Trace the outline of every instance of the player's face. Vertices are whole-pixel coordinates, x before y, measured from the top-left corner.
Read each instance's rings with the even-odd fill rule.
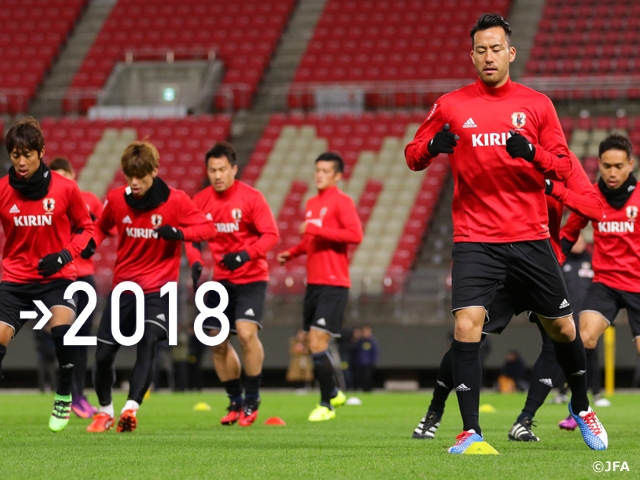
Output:
[[[233,185],[238,168],[237,165],[232,166],[230,162],[226,156],[218,158],[209,158],[207,162],[207,174],[210,182],[216,192],[224,192]]]
[[[476,32],[474,36],[474,46],[471,52],[471,58],[481,80],[487,85],[491,87],[499,87],[507,82],[509,73],[509,64],[515,59],[516,51],[514,47],[510,47],[506,38],[504,29],[500,27],[495,27]]]
[[[599,159],[600,174],[607,187],[614,190],[620,188],[632,173],[634,163],[633,159],[629,159],[627,153],[622,150],[613,149],[603,152]]]
[[[56,170],[53,171],[71,180],[74,180],[74,175],[66,170],[60,169]]]
[[[342,177],[342,173],[334,171],[335,166],[333,161],[318,161],[315,165],[315,171],[314,175],[316,186],[319,191],[335,186]]]
[[[28,179],[37,171],[40,166],[41,159],[44,154],[44,147],[41,154],[34,150],[20,151],[14,148],[10,156],[17,178],[24,180]]]
[[[141,178],[133,177],[126,177],[127,183],[131,190],[132,194],[136,197],[141,197],[145,195],[149,190],[153,184],[154,179],[157,175],[158,171],[159,170],[155,169],[152,173],[145,176]]]

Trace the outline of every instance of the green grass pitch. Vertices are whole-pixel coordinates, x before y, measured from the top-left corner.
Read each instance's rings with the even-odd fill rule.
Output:
[[[612,407],[596,409],[609,434],[609,450],[603,452],[591,451],[583,442],[579,432],[560,431],[556,423],[567,415],[566,405],[544,405],[538,413],[536,433],[542,440],[538,443],[508,442],[507,433],[524,403],[524,395],[483,394],[481,401],[496,407],[496,413],[482,413],[480,418],[486,441],[499,451],[500,455],[451,455],[446,451],[462,428],[455,396],[451,399],[435,441],[411,440],[411,433],[426,410],[431,394],[417,393],[390,393],[356,394],[363,402],[362,406],[345,406],[338,409],[336,420],[317,424],[308,423],[307,416],[319,398],[316,392],[300,396],[290,393],[264,391],[258,422],[250,428],[220,426],[219,420],[226,406],[224,393],[173,394],[153,393],[140,409],[138,429],[134,433],[118,434],[113,430],[103,434],[85,433],[88,421],[73,417],[65,430],[57,434],[50,433],[46,427],[54,395],[28,394],[0,394],[0,475],[2,479],[121,479],[288,478],[348,479],[359,478],[459,478],[506,479],[595,478],[599,476],[640,478],[640,395],[630,393],[614,395]],[[596,462],[626,462],[630,471],[594,473],[592,465]],[[263,421],[270,416],[282,417],[287,426],[264,426]],[[195,413],[191,408],[201,400],[210,404],[212,411]],[[116,413],[122,408],[126,397],[119,393],[115,398]]]

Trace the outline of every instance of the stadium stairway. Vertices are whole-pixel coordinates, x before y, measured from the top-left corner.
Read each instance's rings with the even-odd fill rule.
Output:
[[[63,96],[81,65],[85,57],[117,0],[92,0],[80,17],[73,31],[70,35],[60,55],[49,74],[45,79],[37,95],[29,109],[30,114],[38,118],[45,116],[54,116],[62,114],[62,102]]]
[[[531,52],[538,27],[544,8],[544,2],[537,0],[512,0],[509,12],[507,18],[514,32],[513,39],[513,44],[517,51],[516,59],[510,67],[510,74],[512,78],[517,80],[523,73]]]

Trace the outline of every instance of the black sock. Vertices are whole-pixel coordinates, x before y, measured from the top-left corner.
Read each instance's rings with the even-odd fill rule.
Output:
[[[85,385],[86,370],[88,347],[84,346],[79,346],[77,350],[77,355],[71,389],[72,395],[74,399],[82,397]]]
[[[473,429],[477,434],[481,434],[481,430],[479,424],[479,400],[481,383],[482,369],[479,352],[481,342],[460,342],[454,339],[452,342],[452,370],[454,383],[453,384],[456,391],[463,422],[463,430],[468,430]]]
[[[437,383],[434,389],[433,396],[428,411],[436,414],[440,419],[443,415],[446,401],[453,387],[453,379],[451,354],[451,349],[448,349],[442,359],[438,370],[437,379]]]
[[[0,382],[1,382],[3,377],[2,372],[2,363],[3,359],[6,354],[7,350],[7,348],[5,345],[1,345],[0,343]]]
[[[240,378],[236,378],[225,382],[222,382],[225,389],[230,402],[235,403],[239,405],[243,405],[243,397],[242,395],[243,391],[241,382]]]
[[[166,333],[164,329],[153,323],[145,322],[145,331],[143,337],[137,345],[136,359],[131,376],[128,399],[132,400],[141,405],[143,401],[144,396],[149,389],[153,379],[156,348],[157,343],[166,337]]]
[[[599,375],[597,362],[598,363],[597,353],[595,348],[591,349],[585,348],[587,369],[587,384],[591,389],[594,395],[597,395],[600,391],[600,382],[598,376]]]
[[[554,346],[557,360],[561,367],[567,380],[572,395],[571,402],[573,412],[577,415],[582,411],[586,411],[589,407],[589,403],[587,395],[586,356],[584,346],[578,332],[576,332],[576,337],[573,342],[561,343],[554,340]]]
[[[55,351],[59,366],[58,375],[58,385],[56,391],[57,394],[66,396],[71,394],[71,385],[73,377],[73,372],[77,355],[78,346],[65,346],[63,338],[70,328],[70,325],[60,325],[51,328],[51,333],[55,347]]]
[[[553,345],[543,344],[542,349],[532,369],[527,397],[525,405],[517,421],[521,422],[526,418],[533,419],[537,411],[544,402],[551,390],[553,386],[558,380],[561,374],[561,369],[556,359]]]
[[[260,397],[259,391],[262,375],[260,374],[256,376],[249,376],[245,375],[244,379],[245,395],[245,401],[254,403],[259,401]]]
[[[321,392],[321,400],[320,405],[322,405],[332,409],[330,402],[331,398],[336,394],[335,374],[329,351],[325,349],[325,351],[312,354],[315,376],[319,384]]]
[[[112,389],[116,379],[114,364],[115,358],[120,346],[118,345],[113,345],[101,342],[97,342],[97,347],[93,372],[93,382],[100,406],[109,406],[112,402]]]

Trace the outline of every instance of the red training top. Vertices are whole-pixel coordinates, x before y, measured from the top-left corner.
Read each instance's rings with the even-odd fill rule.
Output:
[[[45,197],[39,200],[31,200],[16,191],[9,183],[9,175],[0,179],[0,217],[6,238],[2,261],[3,269],[2,282],[26,283],[46,283],[58,279],[76,280],[77,274],[74,262],[70,262],[54,275],[44,278],[37,272],[38,261],[45,256],[66,249],[74,259],[85,248],[93,233],[94,226],[76,183],[60,175],[52,175],[48,191]],[[82,229],[82,233],[74,233]]]
[[[350,287],[349,262],[347,244],[358,244],[362,241],[363,235],[362,226],[354,202],[350,197],[334,186],[322,191],[307,201],[305,219],[307,224],[304,236],[301,242],[289,250],[292,258],[307,253],[307,283],[311,284]]]
[[[427,168],[433,159],[426,148],[435,134],[448,124],[451,132],[461,137],[449,158],[454,178],[454,196],[452,208],[454,228],[454,242],[475,242],[500,243],[537,240],[549,238],[547,207],[544,192],[544,177],[564,181],[572,171],[568,147],[553,105],[548,97],[525,86],[509,81],[500,88],[490,88],[479,80],[473,84],[442,96],[433,106],[427,118],[405,150],[406,162],[410,169],[417,171]],[[535,157],[532,164],[521,158],[511,158],[505,147],[510,130],[515,130],[526,137],[536,147]]]
[[[592,263],[594,273],[593,282],[602,283],[611,288],[629,292],[640,293],[640,229],[637,225],[640,206],[640,189],[636,188],[625,204],[621,209],[616,209],[609,205],[596,184],[593,184],[604,206],[604,217],[599,221],[592,221],[593,227],[594,249]],[[581,229],[585,227],[589,220],[572,213],[561,231],[561,237],[573,242],[577,241]]]
[[[103,209],[103,204],[95,194],[87,191],[80,191],[81,195],[89,211],[95,218],[94,224],[96,224],[102,213]],[[86,277],[95,273],[93,258],[85,259],[80,256],[78,256],[74,261],[77,271],[78,277]]]
[[[266,255],[279,241],[279,234],[277,224],[266,200],[260,191],[244,183],[236,180],[226,191],[218,193],[213,187],[208,187],[196,194],[193,200],[196,206],[206,214],[206,218],[213,221],[217,229],[217,235],[214,242],[209,242],[214,262],[213,271],[213,279],[217,281],[226,280],[239,285],[259,281],[268,281],[269,277]],[[224,254],[240,252],[244,250],[249,254],[250,260],[240,267],[232,271],[220,263]],[[184,243],[190,265],[197,261],[203,263],[201,252],[190,243]]]
[[[200,241],[212,239],[216,233],[215,227],[194,204],[187,194],[182,191],[170,187],[169,199],[157,207],[149,210],[134,209],[125,202],[125,192],[129,187],[123,186],[112,190],[108,193],[103,213],[98,222],[96,241],[98,246],[115,226],[119,236],[113,283],[113,287],[124,281],[132,281],[138,284],[145,293],[158,292],[166,282],[178,281],[182,242],[159,239],[154,230],[163,225],[169,225],[180,229],[183,233],[185,242]]]

